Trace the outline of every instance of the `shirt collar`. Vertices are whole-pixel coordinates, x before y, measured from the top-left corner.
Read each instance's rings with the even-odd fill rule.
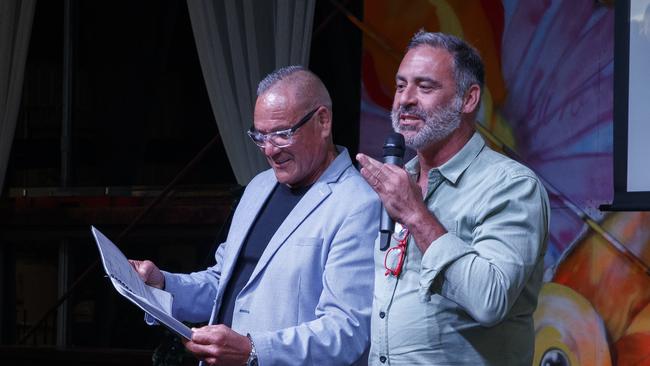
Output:
[[[485,142],[478,132],[475,132],[468,142],[453,156],[449,160],[439,167],[437,168],[445,179],[455,184],[462,174],[485,146]],[[405,164],[405,168],[409,174],[414,175],[419,174],[420,165],[417,156]]]

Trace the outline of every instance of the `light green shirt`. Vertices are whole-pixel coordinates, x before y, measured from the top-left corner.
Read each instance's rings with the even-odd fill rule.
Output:
[[[477,132],[468,143],[445,164],[428,172],[429,190],[425,198],[426,206],[449,232],[431,243],[423,255],[410,237],[404,268],[399,278],[385,274],[384,261],[385,253],[375,248],[375,288],[371,328],[372,334],[369,365],[531,365],[534,349],[534,329],[532,316],[537,304],[537,298],[542,282],[543,262],[549,222],[549,205],[546,191],[534,173],[522,165],[490,149]],[[417,158],[406,164],[406,170],[415,177],[420,172]],[[443,178],[440,184],[436,184],[438,174]]]

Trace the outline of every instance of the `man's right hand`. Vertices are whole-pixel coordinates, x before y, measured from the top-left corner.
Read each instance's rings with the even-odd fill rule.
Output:
[[[157,266],[152,262],[148,260],[141,261],[137,260],[128,260],[140,277],[146,284],[159,289],[164,289],[165,285],[165,280],[164,276]]]

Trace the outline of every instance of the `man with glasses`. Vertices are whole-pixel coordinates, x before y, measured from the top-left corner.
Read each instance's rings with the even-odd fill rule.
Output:
[[[254,125],[247,133],[273,168],[260,174],[250,182],[236,209],[227,239],[217,250],[215,266],[193,274],[174,274],[161,271],[149,261],[131,261],[148,284],[164,289],[174,294],[173,315],[182,320],[201,323],[211,318],[210,325],[194,330],[192,340],[185,345],[188,350],[209,364],[228,365],[258,364],[265,365],[347,365],[364,362],[369,343],[370,314],[372,298],[373,268],[372,243],[378,229],[379,200],[353,166],[347,150],[333,145],[331,99],[324,85],[316,75],[297,65],[276,70],[260,82],[254,113]]]
[[[362,154],[357,155],[363,176],[378,194],[390,216],[397,222],[394,238],[388,250],[375,249],[375,295],[373,305],[370,365],[531,365],[534,351],[534,329],[532,317],[541,285],[549,219],[549,204],[545,189],[532,171],[489,148],[474,127],[479,107],[484,75],[482,60],[475,49],[454,36],[420,31],[411,40],[396,76],[396,89],[391,116],[394,130],[404,135],[407,146],[416,150],[417,156],[402,169],[394,165],[383,164]]]

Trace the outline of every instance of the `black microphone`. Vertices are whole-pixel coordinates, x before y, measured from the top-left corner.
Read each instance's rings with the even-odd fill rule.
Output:
[[[387,137],[383,146],[383,163],[392,164],[401,167],[403,166],[403,159],[405,151],[405,144],[403,135],[394,132]],[[382,207],[380,221],[380,250],[384,251],[389,248],[395,224],[391,217],[388,215],[382,203]]]

